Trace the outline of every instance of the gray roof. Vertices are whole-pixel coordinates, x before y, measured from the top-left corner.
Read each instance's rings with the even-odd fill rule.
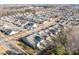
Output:
[[[31,36],[21,38],[21,40],[25,42],[27,44],[33,47],[35,47],[38,43],[39,42],[43,39],[42,38],[41,36],[37,34],[32,34],[34,35],[29,35]]]

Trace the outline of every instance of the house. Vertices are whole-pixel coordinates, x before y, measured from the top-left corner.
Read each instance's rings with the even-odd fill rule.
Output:
[[[52,33],[47,29],[45,29],[44,32],[49,35]]]
[[[37,46],[39,50],[44,50],[48,45],[45,40],[41,40],[37,45]]]
[[[1,17],[2,21],[4,18],[5,17]]]
[[[30,29],[36,28],[37,26],[38,25],[32,22],[27,23],[25,26],[24,24],[24,28],[29,30]]]
[[[24,28],[30,30],[28,29],[33,29],[33,27],[34,23],[26,23],[28,24],[24,25]]]
[[[19,28],[11,26],[5,25],[0,29],[0,31],[6,34],[7,35],[12,35],[19,32],[20,31]]]
[[[37,44],[42,40],[42,37],[38,34],[33,34],[27,37],[28,36],[26,36],[19,39],[20,41],[34,48],[37,48]]]
[[[44,37],[47,37],[49,35],[47,34],[46,34],[43,30],[39,32],[40,35]]]
[[[39,42],[37,45],[38,49],[41,50],[45,49],[45,47]]]
[[[41,51],[45,49],[54,42],[53,41],[49,36],[44,40],[44,39],[40,41],[37,45],[37,47],[40,49],[38,50],[42,50]]]
[[[16,33],[17,33],[19,32],[14,30],[8,29],[3,29],[5,30],[0,30],[7,35],[12,35]]]
[[[44,21],[43,24],[49,23],[48,22],[48,21]]]
[[[18,33],[18,31],[10,31],[12,32],[8,35],[12,35]]]
[[[50,29],[49,27],[49,31],[52,33],[50,33],[51,35],[56,33],[56,31],[52,26]]]
[[[37,26],[37,24],[34,24],[33,27],[36,28]]]

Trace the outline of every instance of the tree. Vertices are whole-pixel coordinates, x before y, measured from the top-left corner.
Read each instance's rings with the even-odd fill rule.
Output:
[[[52,54],[59,55],[66,54],[70,54],[69,50],[68,52],[67,50],[66,52],[65,45],[67,42],[67,37],[64,31],[64,29],[61,29],[60,32],[59,32],[54,36],[50,36],[54,43],[50,46],[44,51],[42,52],[45,54]]]
[[[67,37],[64,31],[64,29],[61,29],[60,32],[59,31],[56,37],[59,42],[64,45],[67,43]]]
[[[65,53],[65,47],[64,46],[60,44],[61,45],[57,45],[53,47],[53,51],[52,52],[56,55],[61,55]]]

